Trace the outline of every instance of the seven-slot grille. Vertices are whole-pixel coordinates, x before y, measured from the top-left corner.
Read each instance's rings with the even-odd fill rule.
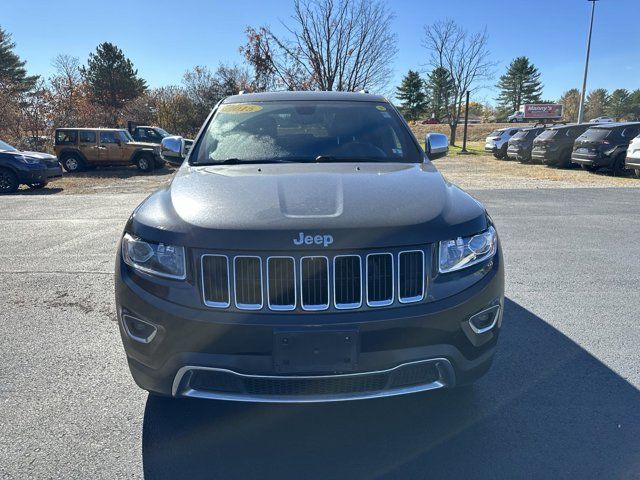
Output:
[[[239,310],[261,310],[265,305],[271,311],[292,311],[298,307],[307,311],[327,310],[332,306],[338,310],[359,309],[365,304],[371,308],[392,305],[396,300],[403,304],[424,300],[426,281],[425,255],[423,250],[410,250],[397,253],[373,253],[365,255],[307,256],[296,258],[288,256],[275,256],[265,257],[246,255],[229,256],[218,254],[206,254],[201,257],[202,285],[205,306],[226,308],[233,304]]]

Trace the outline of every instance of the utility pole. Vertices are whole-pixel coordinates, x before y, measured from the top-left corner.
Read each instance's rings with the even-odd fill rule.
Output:
[[[595,4],[597,0],[589,0],[592,4],[590,23],[587,43],[586,56],[583,81],[580,103],[578,118],[578,122],[579,124],[584,122],[584,109],[586,90],[587,79],[589,60],[593,25],[595,8]]]
[[[464,126],[463,141],[463,145],[462,149],[460,153],[464,153],[464,154],[468,153],[467,148],[466,150],[467,138],[468,117],[469,111],[469,103],[470,93],[468,90],[466,93],[466,100],[465,113]]]

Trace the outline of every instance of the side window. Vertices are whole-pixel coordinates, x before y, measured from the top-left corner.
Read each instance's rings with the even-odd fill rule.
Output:
[[[151,129],[147,129],[146,132],[147,137],[153,139],[159,138],[159,136],[155,131]]]
[[[106,131],[108,132],[100,132],[100,143],[103,144],[111,144],[116,143],[116,139],[115,132],[111,131]]]
[[[96,142],[96,132],[92,131],[79,131],[79,139],[80,143],[90,143],[95,144]]]
[[[137,136],[138,138],[143,140],[147,138],[147,133],[146,129],[138,128],[136,131]]]
[[[58,130],[55,134],[55,145],[66,145],[75,144],[77,140],[77,130]]]
[[[508,134],[509,136],[513,136],[514,134],[518,132],[518,130],[512,129],[514,130],[510,130]]]

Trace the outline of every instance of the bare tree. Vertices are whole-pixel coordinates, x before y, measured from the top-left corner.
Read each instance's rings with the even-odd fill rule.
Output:
[[[423,45],[431,54],[429,62],[433,68],[444,68],[449,72],[452,82],[452,89],[448,111],[448,122],[450,129],[450,144],[455,146],[456,136],[456,130],[462,110],[463,101],[467,91],[473,92],[482,85],[478,83],[489,80],[493,75],[493,69],[497,63],[490,61],[490,54],[487,47],[488,38],[486,30],[475,33],[468,32],[449,19],[425,26]]]
[[[240,49],[246,59],[254,68],[255,76],[262,87],[283,87],[287,89],[311,89],[349,91],[364,89],[381,89],[388,85],[391,75],[391,63],[397,52],[396,37],[391,30],[393,15],[382,0],[294,0],[294,11],[289,24],[282,23],[288,36],[279,36],[267,27],[247,28],[247,43]]]

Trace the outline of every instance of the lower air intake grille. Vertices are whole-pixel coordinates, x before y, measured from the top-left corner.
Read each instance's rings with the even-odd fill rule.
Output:
[[[228,370],[191,370],[180,384],[180,389],[191,389],[201,392],[228,394],[247,395],[266,398],[271,397],[306,397],[375,393],[387,390],[429,384],[439,381],[442,377],[437,365],[442,360],[409,363],[386,371],[357,374],[324,376],[288,377],[252,376],[240,375]]]

